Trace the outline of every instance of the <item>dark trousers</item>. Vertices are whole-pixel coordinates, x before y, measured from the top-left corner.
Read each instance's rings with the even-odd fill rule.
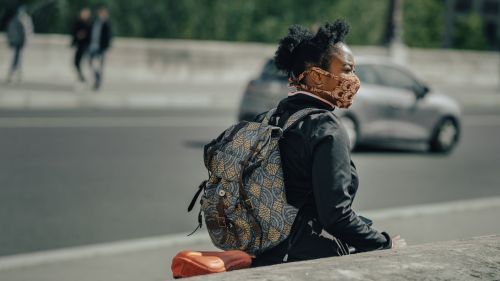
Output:
[[[257,256],[252,262],[252,267],[266,266],[280,263],[300,261],[337,256],[350,255],[350,250],[347,244],[332,236],[328,237],[323,233],[323,229],[316,219],[305,215],[303,216],[299,213],[293,226],[290,235],[285,241]]]
[[[85,78],[82,72],[81,67],[81,62],[84,55],[87,50],[87,46],[77,46],[74,59],[74,64],[77,71],[78,77],[81,82],[85,81]]]
[[[102,82],[102,78],[105,59],[105,51],[91,51],[89,55],[89,59],[90,67],[92,71],[94,74],[95,81],[94,82],[94,90],[98,90],[100,87]]]
[[[24,46],[17,46],[13,47],[13,49],[14,55],[13,53],[13,58],[11,66],[9,73],[8,80],[10,81],[12,78],[13,74],[17,71],[19,71],[21,62],[21,55],[23,47]]]

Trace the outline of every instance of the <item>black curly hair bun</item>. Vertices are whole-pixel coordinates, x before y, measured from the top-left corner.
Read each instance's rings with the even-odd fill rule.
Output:
[[[304,27],[299,25],[291,25],[288,30],[288,35],[280,40],[278,49],[276,51],[274,60],[275,64],[278,69],[288,73],[292,70],[293,64],[293,59],[292,54],[295,48],[305,41],[311,40],[314,36],[314,34]]]
[[[305,27],[298,25],[291,25],[288,31],[288,35],[280,40],[278,49],[275,54],[274,61],[277,68],[290,76],[296,76],[303,72],[307,65],[315,65],[327,69],[330,61],[331,51],[337,43],[344,42],[346,36],[349,30],[348,24],[342,20],[337,20],[334,22],[325,24],[319,28],[318,32],[314,34]]]
[[[333,23],[327,23],[321,27],[319,29],[317,33],[312,40],[318,45],[326,46],[331,44],[335,44],[339,42],[344,42],[345,38],[349,31],[349,25],[345,21],[341,20],[337,20]]]

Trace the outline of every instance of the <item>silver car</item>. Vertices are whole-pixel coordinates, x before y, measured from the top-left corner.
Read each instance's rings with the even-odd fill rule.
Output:
[[[373,145],[396,146],[402,143],[425,143],[431,152],[449,152],[454,148],[458,141],[460,133],[460,108],[457,102],[445,95],[432,90],[407,69],[391,62],[386,58],[357,57],[356,73],[361,81],[361,87],[354,99],[353,105],[348,109],[335,109],[336,114],[341,118],[350,138],[352,150],[361,145]],[[273,61],[269,59],[258,78],[249,82],[242,99],[239,114],[239,120],[251,120],[257,115],[276,106],[280,100],[284,98],[290,90],[286,77],[275,68]]]

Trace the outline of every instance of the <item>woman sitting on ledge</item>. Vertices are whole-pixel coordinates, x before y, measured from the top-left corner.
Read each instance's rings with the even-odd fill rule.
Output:
[[[296,90],[289,93],[288,97],[281,101],[270,123],[281,126],[293,113],[306,108],[324,109],[324,112],[312,114],[300,121],[287,132],[287,136],[280,141],[280,146],[287,199],[288,203],[300,209],[289,236],[285,241],[257,256],[252,265],[257,266],[343,255],[351,253],[385,249],[404,246],[406,242],[398,236],[391,238],[387,233],[377,231],[371,227],[371,221],[356,214],[351,208],[358,186],[358,178],[355,165],[351,162],[348,136],[339,119],[333,112],[336,107],[347,108],[352,104],[353,98],[360,86],[360,82],[355,73],[355,61],[351,50],[344,42],[349,27],[346,23],[338,20],[332,24],[326,23],[315,35],[302,26],[291,26],[288,35],[281,40],[274,59],[277,68],[287,73],[291,84]]]

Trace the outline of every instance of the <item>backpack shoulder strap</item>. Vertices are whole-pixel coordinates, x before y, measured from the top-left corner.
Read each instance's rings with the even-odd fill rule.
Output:
[[[328,112],[327,110],[314,108],[307,108],[298,111],[289,117],[283,128],[284,133],[285,132],[295,125],[298,122],[304,118],[310,115],[315,113],[319,113]]]
[[[270,110],[266,113],[266,114],[264,118],[261,123],[265,125],[269,125],[270,120],[272,116],[273,116],[277,109],[278,108],[274,108]]]

